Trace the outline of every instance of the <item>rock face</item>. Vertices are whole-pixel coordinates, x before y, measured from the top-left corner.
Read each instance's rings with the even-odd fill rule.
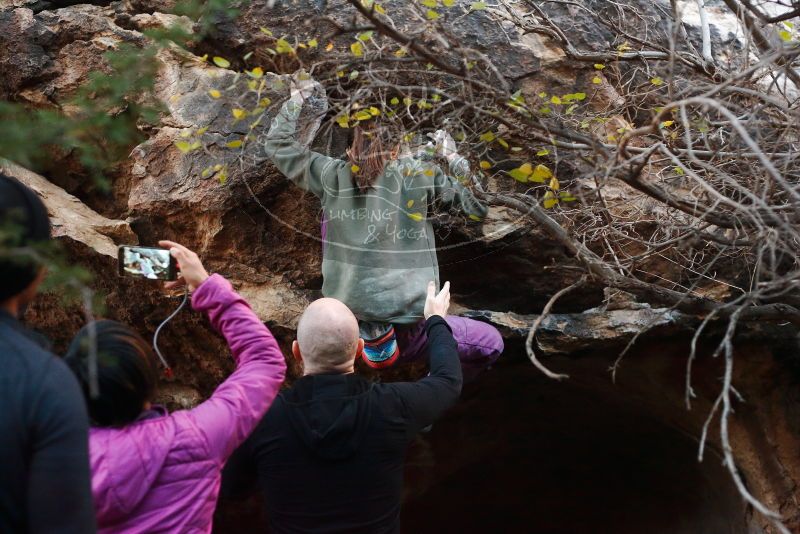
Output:
[[[188,51],[164,48],[157,57],[156,95],[166,108],[157,127],[142,130],[147,140],[131,148],[130,157],[113,171],[110,193],[96,189],[71,154],[54,154],[51,166],[41,176],[4,161],[0,168],[31,186],[47,203],[57,237],[70,260],[94,274],[93,289],[105,299],[98,315],[130,323],[148,336],[179,303],[180,295],[167,295],[148,282],[117,277],[116,246],[126,244],[152,245],[162,237],[179,241],[198,251],[212,270],[228,276],[287,349],[300,312],[319,294],[321,258],[318,199],[287,183],[259,150],[259,143],[288,88],[286,75],[264,73],[264,116],[257,125],[233,116],[232,109],[252,109],[259,102],[225,89],[242,82],[234,71],[217,67]],[[705,355],[696,369],[698,399],[691,413],[683,410],[683,373],[692,320],[666,309],[652,309],[627,303],[617,308],[599,285],[591,284],[559,301],[554,314],[544,320],[537,340],[549,367],[583,367],[575,386],[606,398],[623,395],[673,431],[697,438],[718,390],[719,362]],[[107,70],[102,54],[125,43],[142,47],[144,29],[163,26],[177,19],[164,13],[174,3],[169,0],[131,0],[103,5],[78,5],[56,9],[58,2],[0,1],[0,98],[70,113],[69,100],[93,70]],[[521,342],[535,316],[554,293],[579,278],[573,259],[541,230],[503,209],[493,208],[484,226],[439,230],[441,276],[452,281],[460,311],[499,324],[509,344],[497,390],[524,391]],[[787,337],[778,348],[740,343],[735,382],[747,403],[738,405],[732,428],[736,459],[751,491],[787,516],[791,528],[800,530],[800,482],[798,409],[796,343]],[[529,95],[544,90],[561,93],[578,91],[595,70],[571,64],[563,50],[541,34],[513,34],[508,23],[486,12],[457,20],[452,32],[496,59],[509,82]],[[160,343],[175,371],[175,379],[164,380],[159,398],[174,408],[194,406],[232,370],[224,343],[198,315],[186,311],[167,327]],[[220,20],[212,37],[195,45],[198,53],[218,52],[232,58],[244,55],[262,26],[303,39],[325,36],[331,23],[312,24],[315,1],[280,2],[271,10],[266,0],[253,0],[237,20]],[[65,305],[57,294],[44,294],[30,310],[26,319],[46,332],[61,351],[84,322],[84,309],[75,303]],[[572,29],[573,45],[587,51],[605,48],[610,37],[585,8],[562,4],[546,7],[551,15]],[[341,156],[344,139],[319,135],[326,99],[318,97],[316,109],[305,112],[300,141]],[[619,385],[612,384],[606,371],[626,343],[644,331],[642,347],[625,356]],[[331,20],[348,23],[353,13],[342,1],[329,3]],[[445,478],[483,453],[455,456],[452,465],[435,475]],[[752,532],[771,531],[765,520],[739,508]],[[598,106],[621,98],[611,86],[602,82]],[[436,484],[412,478],[411,494]],[[588,1],[583,4],[598,11],[609,8],[605,2]],[[197,142],[204,148],[183,150],[175,142]],[[640,2],[646,16],[654,16],[653,2]],[[391,9],[404,9],[406,2],[383,2]],[[235,523],[226,515],[218,530]],[[393,373],[392,378],[408,376],[417,370]],[[459,410],[479,402],[472,396]],[[615,129],[628,123],[609,121]],[[243,141],[235,151],[228,144]],[[719,444],[710,436],[712,451]]]
[[[73,241],[94,251],[99,254],[117,259],[117,243],[138,244],[138,238],[127,222],[109,219],[97,213],[78,199],[48,181],[42,177],[8,161],[0,160],[0,172],[16,178],[39,194],[47,207],[53,229],[53,234],[57,239]]]

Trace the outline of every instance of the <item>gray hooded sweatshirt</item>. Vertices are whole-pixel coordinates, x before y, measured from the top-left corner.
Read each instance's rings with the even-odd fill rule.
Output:
[[[353,172],[358,172],[348,162],[317,153],[296,141],[295,134],[301,106],[290,100],[285,103],[273,122],[265,144],[266,154],[286,177],[321,200],[327,227],[325,250],[322,267],[324,296],[338,299],[346,304],[360,320],[402,324],[417,323],[423,316],[427,282],[433,280],[439,287],[439,276],[434,233],[429,217],[433,204],[438,203],[462,214],[472,220],[480,222],[488,212],[457,179],[445,173],[436,164],[409,157],[391,161],[369,190],[362,193],[354,181]],[[469,168],[464,158],[457,158],[449,164],[451,174],[466,177]]]

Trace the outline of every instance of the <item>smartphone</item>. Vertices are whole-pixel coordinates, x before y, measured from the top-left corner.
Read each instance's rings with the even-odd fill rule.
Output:
[[[129,246],[119,246],[118,251],[119,276],[135,277],[155,280],[172,281],[177,280],[177,262],[170,254],[168,249],[153,247]]]

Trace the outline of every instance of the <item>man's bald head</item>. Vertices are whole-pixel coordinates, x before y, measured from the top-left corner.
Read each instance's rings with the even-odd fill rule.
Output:
[[[297,342],[304,364],[306,374],[351,371],[359,345],[359,332],[358,321],[348,307],[340,301],[330,298],[322,298],[309,305],[299,320],[297,332]]]

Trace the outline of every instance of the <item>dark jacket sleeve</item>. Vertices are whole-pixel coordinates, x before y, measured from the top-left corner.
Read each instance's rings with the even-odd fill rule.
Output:
[[[388,384],[385,386],[394,391],[401,401],[412,432],[416,432],[431,424],[458,400],[462,385],[462,372],[456,342],[448,325],[444,319],[437,315],[426,320],[427,346],[430,357],[430,375],[416,382]]]
[[[258,477],[257,473],[258,467],[252,452],[252,444],[262,425],[259,425],[248,439],[234,451],[227,461],[223,470],[220,497],[229,500],[243,500],[250,496],[257,488]]]
[[[28,479],[27,509],[29,533],[74,533],[79,534],[96,532],[95,519],[91,492],[88,448],[88,417],[82,393],[72,374],[60,360],[52,359],[40,388],[34,393],[30,413],[33,435],[31,457]]]

